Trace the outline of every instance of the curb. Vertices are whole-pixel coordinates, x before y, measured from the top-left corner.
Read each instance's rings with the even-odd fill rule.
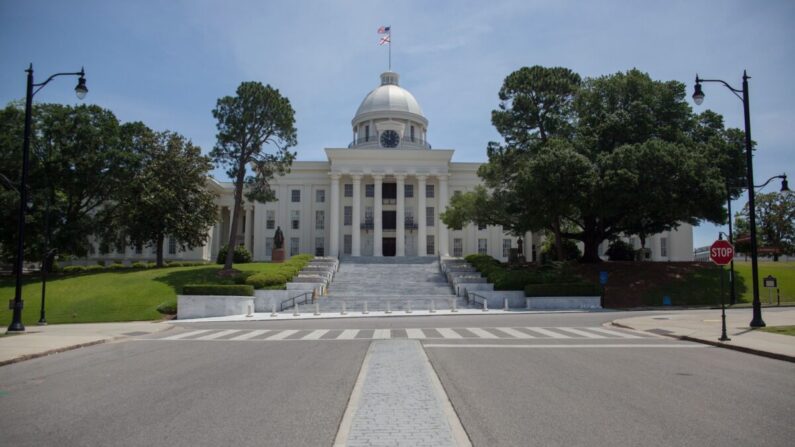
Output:
[[[114,339],[102,339],[94,341],[70,346],[55,349],[33,354],[27,354],[11,359],[3,361],[0,361],[0,367],[24,361],[47,356],[59,353],[96,345],[102,344]]]
[[[754,355],[795,363],[795,357],[784,354],[780,354],[741,346],[727,344],[721,342],[703,339],[687,336],[683,336],[667,334],[655,334],[684,341],[699,343],[741,352]],[[610,323],[614,326],[626,329],[639,330],[626,325],[614,321]],[[646,333],[650,331],[642,331]]]

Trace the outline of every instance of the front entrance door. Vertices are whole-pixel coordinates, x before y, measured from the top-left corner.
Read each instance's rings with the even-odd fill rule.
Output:
[[[396,238],[392,237],[385,237],[382,242],[382,246],[383,256],[396,256]]]

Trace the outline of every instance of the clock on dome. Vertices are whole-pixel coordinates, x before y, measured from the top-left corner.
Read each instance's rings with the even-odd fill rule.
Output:
[[[398,133],[393,130],[387,130],[382,132],[380,138],[380,142],[382,147],[387,148],[393,148],[397,147],[400,139]]]

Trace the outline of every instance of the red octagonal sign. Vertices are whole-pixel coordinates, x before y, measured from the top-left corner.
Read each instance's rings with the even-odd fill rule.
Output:
[[[734,254],[734,248],[732,244],[725,240],[718,240],[713,243],[710,248],[710,260],[717,265],[727,265],[732,261]]]

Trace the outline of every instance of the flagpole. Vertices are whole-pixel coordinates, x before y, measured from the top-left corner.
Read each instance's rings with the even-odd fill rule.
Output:
[[[388,67],[389,71],[391,71],[391,26],[388,34],[389,38],[389,62]]]

